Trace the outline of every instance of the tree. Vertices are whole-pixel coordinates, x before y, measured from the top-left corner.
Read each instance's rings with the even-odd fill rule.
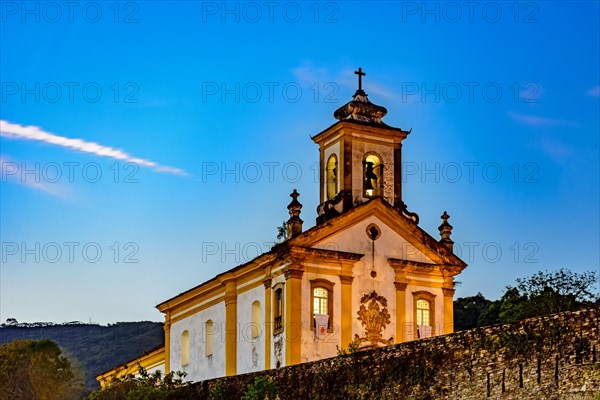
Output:
[[[516,286],[506,286],[506,291],[500,300],[489,301],[480,293],[474,296],[457,299],[454,304],[454,322],[456,330],[470,329],[475,327],[514,322],[522,319],[567,311],[572,311],[595,302],[600,302],[600,296],[594,293],[594,286],[598,281],[598,275],[591,271],[580,273],[573,272],[564,268],[557,271],[549,272],[540,271],[529,277],[516,279]]]
[[[71,362],[68,358],[62,355],[62,351],[57,344],[47,339],[41,340],[15,340],[0,346],[0,392],[8,398],[40,400],[67,400],[79,398],[83,390],[83,373],[79,370],[73,370]]]
[[[501,308],[501,300],[496,300],[489,303],[486,308],[482,311],[478,318],[477,326],[488,326],[493,325],[499,323],[499,316]]]
[[[165,400],[175,398],[186,398],[189,396],[183,396],[183,392],[189,387],[190,383],[184,381],[186,374],[183,372],[171,372],[163,376],[160,370],[149,374],[143,367],[139,366],[139,371],[135,374],[128,374],[120,378],[115,378],[106,388],[92,392],[86,400]]]
[[[516,286],[508,286],[500,301],[500,309],[498,315],[498,322],[504,323],[517,321],[526,318],[568,311],[576,310],[582,306],[593,303],[598,297],[593,292],[595,283],[599,280],[597,274],[592,271],[577,273],[565,268],[552,272],[540,271],[530,277],[516,279]]]
[[[285,221],[283,221],[281,226],[277,227],[277,241],[286,240],[287,236],[287,222]]]
[[[477,293],[477,295],[463,298],[458,298],[454,303],[454,327],[456,331],[475,328],[475,327],[479,326],[479,320],[482,314],[489,306],[492,302],[484,297],[481,293]]]

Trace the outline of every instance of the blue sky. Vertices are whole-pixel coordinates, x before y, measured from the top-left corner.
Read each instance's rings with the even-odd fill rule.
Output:
[[[595,1],[478,2],[358,2],[81,2],[69,7],[62,2],[1,2],[0,68],[1,76],[1,221],[0,320],[116,322],[126,320],[163,320],[154,305],[266,250],[276,239],[276,229],[287,216],[290,191],[300,191],[305,229],[314,225],[319,194],[315,176],[319,152],[310,137],[334,123],[333,112],[350,99],[356,88],[355,68],[365,69],[364,88],[373,102],[388,108],[387,124],[413,130],[404,144],[404,201],[421,216],[420,225],[436,238],[442,211],[450,213],[457,253],[470,265],[461,276],[457,296],[482,294],[497,299],[505,286],[536,271],[568,267],[579,272],[599,269],[599,110],[600,106],[599,3]]]

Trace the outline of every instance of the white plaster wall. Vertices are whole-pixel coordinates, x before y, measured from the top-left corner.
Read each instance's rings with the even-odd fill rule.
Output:
[[[396,335],[395,329],[396,321],[396,292],[394,284],[395,274],[393,269],[388,262],[388,258],[395,258],[430,263],[434,262],[411,245],[402,237],[375,216],[371,216],[348,229],[327,238],[314,247],[364,254],[363,258],[354,265],[353,272],[354,279],[352,285],[352,315],[353,325],[352,338],[356,334],[364,336],[364,329],[361,323],[357,319],[357,313],[360,307],[360,298],[374,290],[380,295],[386,298],[388,311],[391,317],[391,323],[385,328],[383,338],[387,339]],[[375,241],[375,254],[373,257],[372,242],[366,234],[366,229],[371,223],[378,225],[382,235]],[[443,321],[437,314],[443,310],[443,304],[436,304],[436,321]],[[406,300],[407,309],[412,311],[412,296]],[[373,261],[377,276],[372,279],[371,274]],[[413,321],[412,313],[409,318],[407,312],[407,321]],[[437,296],[438,292],[432,293]],[[439,300],[443,302],[442,296]]]
[[[170,344],[170,368],[174,371],[183,371],[187,373],[187,380],[196,381],[224,376],[225,372],[225,304],[222,302],[198,312],[182,320],[172,323],[170,333],[171,337]],[[212,319],[214,328],[213,345],[213,353],[212,357],[205,357],[205,322]],[[181,335],[185,330],[189,330],[189,341],[190,345],[189,354],[189,365],[183,366],[181,362]]]
[[[366,153],[373,152],[380,156],[384,165],[384,199],[392,205],[394,202],[394,162],[393,145],[384,145],[354,140],[352,150],[352,164],[353,168],[352,173],[353,198],[355,203],[361,203],[367,200],[363,195],[362,191],[363,187],[363,158]]]
[[[265,331],[264,327],[265,321],[265,290],[261,280],[260,286],[238,294],[237,303],[238,338],[237,347],[237,363],[236,365],[238,374],[263,370],[265,367],[264,360],[265,362]],[[260,336],[257,338],[252,338],[252,303],[257,300],[260,304]]]
[[[331,154],[336,154],[338,162],[337,170],[338,192],[341,188],[341,174],[342,169],[341,164],[341,142],[339,141],[335,143],[324,149],[324,160],[323,158],[324,165],[322,166],[323,170],[323,176],[324,178],[322,183],[323,189],[324,199],[321,199],[321,203],[327,200],[327,171],[326,173],[327,166],[327,162]]]
[[[302,325],[301,361],[306,362],[336,356],[337,354],[337,347],[341,342],[341,334],[340,330],[341,324],[341,284],[339,276],[313,273],[304,273],[302,281],[302,304],[307,306],[307,309],[303,308],[301,321]],[[315,330],[310,330],[313,323],[311,316],[311,311],[312,305],[311,301],[310,280],[319,279],[327,280],[334,284],[333,291],[333,330],[323,339],[316,339]],[[323,268],[323,266],[314,265]]]

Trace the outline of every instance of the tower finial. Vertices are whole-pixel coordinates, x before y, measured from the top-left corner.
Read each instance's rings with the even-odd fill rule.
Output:
[[[297,199],[300,195],[295,188],[290,195],[293,199],[287,207],[291,218],[287,221],[288,233],[288,239],[298,235],[302,232],[302,226],[303,222],[299,217],[303,206]]]
[[[352,100],[338,109],[334,113],[334,117],[340,121],[345,120],[364,122],[387,127],[387,125],[380,120],[386,115],[387,111],[385,108],[371,103],[367,95],[362,88],[362,77],[367,75],[362,70],[362,68],[358,68],[358,71],[353,72],[358,76],[358,89],[352,97]]]
[[[449,216],[445,210],[441,217],[443,221],[441,225],[438,228],[440,232],[441,239],[440,241],[448,250],[453,251],[453,242],[450,237],[451,237],[453,227],[448,222]]]
[[[358,71],[355,71],[354,74],[358,75],[358,87],[357,94],[366,95],[363,90],[362,87],[362,77],[367,75],[362,70],[359,66]]]

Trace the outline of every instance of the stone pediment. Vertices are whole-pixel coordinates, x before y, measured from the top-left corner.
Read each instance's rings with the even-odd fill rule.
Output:
[[[465,268],[467,264],[399,211],[380,198],[376,198],[352,209],[324,223],[314,227],[287,242],[289,247],[298,246],[319,248],[340,251],[347,251],[359,253],[365,252],[352,248],[352,244],[360,247],[359,241],[369,241],[365,231],[365,226],[375,222],[383,231],[382,242],[387,235],[387,240],[392,242],[386,252],[390,258],[412,261],[428,264],[455,266],[461,269]]]

